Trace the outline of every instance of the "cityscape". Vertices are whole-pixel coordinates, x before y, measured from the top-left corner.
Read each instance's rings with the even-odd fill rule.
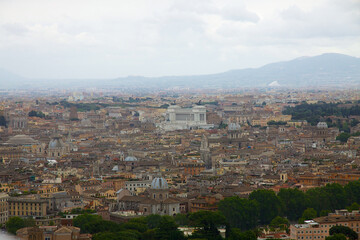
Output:
[[[0,6],[0,240],[238,240],[290,239],[295,240],[358,240],[360,235],[360,76],[360,6],[357,0],[335,1],[290,1],[274,0],[271,4],[265,0],[247,1],[153,1],[85,1],[3,0]]]

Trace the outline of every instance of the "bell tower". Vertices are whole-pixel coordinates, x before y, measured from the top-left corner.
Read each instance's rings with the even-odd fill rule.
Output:
[[[211,154],[209,146],[208,139],[204,134],[202,137],[200,149],[200,153],[201,159],[205,164],[205,168],[208,169],[212,169],[212,163]]]

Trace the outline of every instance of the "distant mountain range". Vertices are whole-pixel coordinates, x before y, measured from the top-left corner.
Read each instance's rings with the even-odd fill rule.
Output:
[[[199,88],[221,88],[228,89],[246,87],[248,88],[255,87],[334,87],[338,86],[345,87],[360,86],[360,58],[334,53],[327,53],[318,56],[310,57],[301,57],[293,60],[268,64],[259,68],[252,68],[233,70],[217,74],[186,76],[142,77],[144,76],[132,76],[114,79],[89,79],[73,80],[69,79],[59,80],[40,80],[23,78],[0,69],[0,80],[1,88],[15,88],[56,87],[104,87],[134,89],[141,87],[143,89]]]

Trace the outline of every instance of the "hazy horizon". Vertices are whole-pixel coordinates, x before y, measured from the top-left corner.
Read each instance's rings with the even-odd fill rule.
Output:
[[[345,54],[356,57],[360,57],[360,2],[355,0],[340,1],[324,0],[314,2],[297,0],[291,1],[279,0],[270,2],[265,0],[239,2],[234,0],[220,1],[178,1],[174,0],[150,2],[144,1],[104,1],[100,3],[96,1],[53,1],[37,0],[31,1],[14,0],[0,2],[0,68],[21,76],[29,78],[53,79],[112,78],[128,76],[168,76],[209,74],[223,72],[233,69],[239,69],[259,67],[269,63],[285,61],[304,56],[314,56],[329,52]]]

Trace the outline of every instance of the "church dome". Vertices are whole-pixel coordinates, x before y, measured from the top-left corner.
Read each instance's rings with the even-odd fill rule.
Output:
[[[317,128],[328,128],[328,126],[326,122],[320,122],[317,124]]]
[[[133,156],[129,156],[127,157],[126,157],[124,161],[130,162],[137,161],[139,160],[135,157]]]
[[[49,143],[49,149],[63,148],[64,146],[64,144],[62,140],[61,139],[61,138],[56,137],[52,139],[51,139]]]
[[[151,189],[163,190],[168,189],[169,189],[168,183],[167,182],[164,178],[160,177],[158,177],[154,179],[153,180],[151,184]]]

